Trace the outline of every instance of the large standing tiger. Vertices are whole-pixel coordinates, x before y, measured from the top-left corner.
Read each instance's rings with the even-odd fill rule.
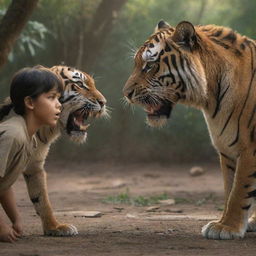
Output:
[[[64,66],[55,66],[50,69],[62,78],[64,82],[64,93],[60,99],[62,106],[62,111],[57,126],[53,128],[48,127],[44,127],[39,130],[36,135],[37,143],[37,147],[26,170],[23,174],[27,184],[29,195],[37,213],[41,218],[43,229],[45,235],[60,236],[70,236],[78,234],[76,227],[72,225],[59,223],[54,216],[48,197],[46,181],[46,174],[44,168],[45,161],[51,144],[65,131],[70,138],[70,139],[78,143],[82,143],[85,142],[87,134],[86,130],[89,125],[87,121],[87,117],[96,117],[106,115],[106,101],[103,95],[96,89],[94,81],[88,74],[72,68]]]
[[[173,27],[161,20],[157,26],[154,34],[140,47],[135,56],[135,67],[123,90],[124,94],[130,103],[138,104],[144,108],[147,113],[147,121],[151,126],[163,125],[169,117],[175,104],[182,103],[201,109],[205,117],[213,144],[219,155],[224,180],[225,196],[225,208],[220,221],[210,222],[201,229],[204,237],[212,239],[225,239],[242,238],[246,231],[256,231],[256,213],[253,209],[256,195],[256,87],[256,44],[254,40],[239,34],[228,28],[212,25],[194,27],[191,23],[184,21]]]

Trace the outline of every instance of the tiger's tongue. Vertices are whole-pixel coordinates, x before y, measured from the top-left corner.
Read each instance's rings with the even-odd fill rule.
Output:
[[[157,106],[159,107],[146,107],[145,111],[150,114],[155,114],[153,113],[160,109],[161,106]]]
[[[74,121],[75,123],[79,128],[81,130],[85,131],[90,125],[91,124],[83,125],[83,117],[81,116],[77,116],[79,117],[74,117]]]

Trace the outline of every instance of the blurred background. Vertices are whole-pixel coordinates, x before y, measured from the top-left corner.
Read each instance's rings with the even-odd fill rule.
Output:
[[[133,55],[137,48],[150,36],[159,20],[163,19],[174,26],[182,20],[187,20],[195,24],[212,24],[228,26],[241,33],[256,39],[256,21],[255,17],[256,1],[246,0],[122,0],[40,0],[31,17],[12,50],[7,63],[0,69],[0,98],[1,102],[8,94],[10,80],[14,72],[23,67],[41,64],[50,67],[54,65],[62,64],[75,67],[92,75],[96,81],[96,86],[105,96],[112,111],[110,120],[101,119],[95,120],[89,129],[87,143],[83,145],[77,145],[69,141],[67,137],[63,136],[52,146],[49,158],[71,160],[81,162],[119,161],[124,163],[141,162],[178,163],[217,162],[218,157],[211,145],[205,122],[200,111],[184,106],[178,105],[174,110],[171,118],[166,126],[160,129],[152,129],[145,124],[145,112],[138,107],[131,108],[123,103],[122,89],[133,67]],[[11,1],[0,0],[0,15],[4,15]]]

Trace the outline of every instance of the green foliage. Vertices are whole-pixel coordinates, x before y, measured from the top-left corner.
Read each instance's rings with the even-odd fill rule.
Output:
[[[25,30],[22,33],[18,41],[18,45],[17,46],[19,49],[20,53],[24,54],[26,53],[26,49],[28,50],[31,56],[35,56],[36,52],[36,48],[44,49],[45,47],[44,41],[47,33],[51,33],[49,31],[43,24],[36,21],[29,21],[27,25]]]
[[[60,63],[72,66],[76,65],[78,43],[79,44],[81,30],[86,31],[92,22],[92,18],[100,1],[101,0],[86,0],[88,1],[80,0],[41,0],[37,12],[34,13],[33,18],[44,24],[48,28],[49,28],[54,37],[46,37],[47,51],[44,51],[38,54],[38,58],[40,62],[47,66],[55,65]]]
[[[17,44],[15,48],[13,50],[8,57],[11,62],[12,62],[19,57],[23,57],[27,53],[34,57],[36,53],[37,48],[42,49],[44,49],[45,45],[45,43],[44,45],[46,34],[50,32],[49,31],[42,23],[35,21],[28,21],[26,27],[22,32],[18,40],[17,39]],[[0,19],[5,15],[6,11],[6,9],[0,9]]]
[[[158,204],[160,200],[164,200],[168,199],[168,195],[165,193],[148,197],[142,196],[132,197],[129,193],[129,191],[126,191],[126,192],[118,194],[119,195],[110,196],[106,197],[102,202],[106,203],[119,204],[124,204],[138,206],[148,206],[156,204]]]
[[[230,26],[240,32],[254,39],[256,38],[256,29],[255,31],[256,22],[255,17],[256,3],[255,1],[247,0],[242,1],[240,0],[235,0],[233,4],[233,9],[237,10],[236,11],[235,15],[232,15],[230,19]]]

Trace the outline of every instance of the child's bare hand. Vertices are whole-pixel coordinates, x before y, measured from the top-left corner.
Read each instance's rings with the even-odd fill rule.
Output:
[[[22,230],[22,225],[21,221],[16,221],[15,223],[14,221],[12,228],[13,226],[14,231],[16,231],[16,232],[20,238],[21,235],[22,236],[23,231],[22,233],[23,228]]]
[[[0,241],[7,242],[13,242],[17,241],[18,237],[20,237],[20,235],[12,228],[7,225],[1,225],[0,228]]]

